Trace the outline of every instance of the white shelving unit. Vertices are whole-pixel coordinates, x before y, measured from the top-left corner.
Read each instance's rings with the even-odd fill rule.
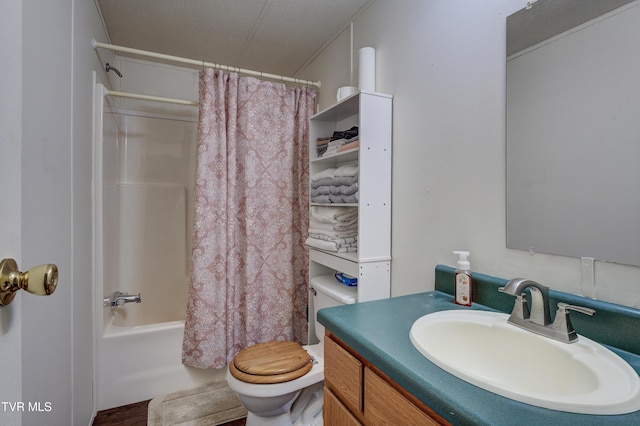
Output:
[[[313,292],[314,283],[320,285],[339,271],[359,278],[357,287],[345,287],[345,291],[354,293],[357,302],[381,299],[390,297],[391,246],[391,166],[392,144],[392,97],[386,94],[360,91],[310,118],[310,176],[325,169],[356,160],[359,166],[359,203],[337,203],[325,204],[311,203],[311,205],[322,205],[352,207],[358,207],[358,253],[338,253],[309,247],[309,282]],[[360,147],[319,159],[316,148],[316,140],[321,137],[331,136],[334,132],[348,129],[358,125]],[[316,318],[309,317],[309,342],[315,341],[314,323]]]

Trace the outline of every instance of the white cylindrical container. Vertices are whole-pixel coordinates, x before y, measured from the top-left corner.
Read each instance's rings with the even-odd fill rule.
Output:
[[[355,93],[357,93],[358,89],[357,87],[349,86],[343,86],[338,89],[337,94],[337,101],[339,102],[343,99]]]
[[[376,70],[375,65],[375,48],[370,47],[359,48],[359,85],[360,91],[375,92],[375,74]]]

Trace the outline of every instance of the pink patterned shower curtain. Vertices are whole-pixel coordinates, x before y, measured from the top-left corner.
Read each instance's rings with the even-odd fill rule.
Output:
[[[191,279],[183,345],[183,363],[198,368],[224,368],[242,348],[265,341],[284,340],[307,343],[306,309],[308,294],[307,278],[308,262],[304,243],[308,220],[308,121],[314,110],[315,92],[307,87],[289,88],[282,84],[229,74],[209,69],[200,73],[200,106]]]

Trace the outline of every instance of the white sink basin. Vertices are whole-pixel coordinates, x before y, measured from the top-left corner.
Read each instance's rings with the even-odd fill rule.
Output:
[[[603,346],[581,335],[576,343],[566,344],[530,332],[507,323],[508,314],[466,310],[452,310],[428,314],[416,320],[410,331],[410,339],[417,350],[436,365],[459,378],[484,389],[514,400],[545,408],[575,413],[608,415],[623,414],[640,410],[640,378],[630,365],[617,355]]]

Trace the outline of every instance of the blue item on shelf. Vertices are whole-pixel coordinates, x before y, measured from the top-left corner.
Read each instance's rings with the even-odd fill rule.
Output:
[[[337,273],[333,276],[340,282],[348,286],[357,286],[357,278],[348,275],[343,273]]]

